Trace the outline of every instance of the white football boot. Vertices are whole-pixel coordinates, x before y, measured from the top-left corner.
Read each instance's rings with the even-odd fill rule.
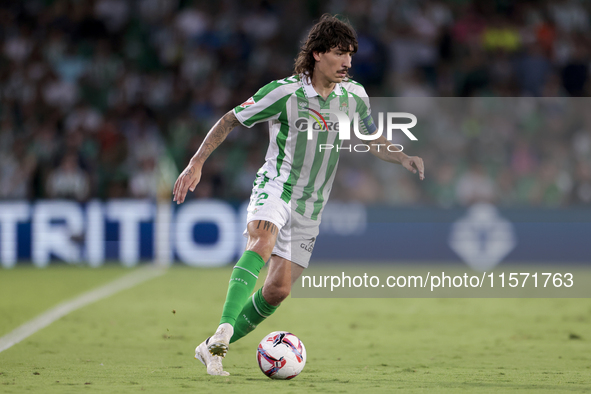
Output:
[[[222,357],[212,355],[209,351],[207,345],[210,338],[200,344],[195,350],[195,358],[202,362],[206,366],[208,375],[221,376],[227,376],[231,374],[223,370],[222,361]]]
[[[225,357],[229,347],[229,343],[234,331],[233,327],[228,323],[222,323],[218,328],[215,333],[210,339],[207,346],[210,353],[215,356]]]

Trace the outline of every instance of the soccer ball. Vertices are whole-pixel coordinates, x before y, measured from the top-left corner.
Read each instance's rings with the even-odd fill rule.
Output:
[[[306,362],[306,349],[300,339],[293,334],[283,331],[277,331],[269,334],[258,344],[257,357],[258,364],[262,372],[271,379],[278,379],[285,380],[295,378],[303,369]]]

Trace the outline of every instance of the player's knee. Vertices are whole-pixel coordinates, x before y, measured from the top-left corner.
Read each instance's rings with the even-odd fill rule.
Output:
[[[263,296],[268,303],[274,306],[278,305],[289,296],[291,288],[290,284],[276,284],[270,283],[272,284],[265,284],[263,291]]]
[[[251,235],[247,244],[247,250],[253,251],[257,253],[262,257],[265,262],[270,258],[272,251],[274,247],[274,241],[270,237],[262,236],[253,236]]]
[[[260,255],[265,262],[268,261],[271,255],[273,249],[273,245],[268,242],[256,242],[252,244],[247,246],[247,250],[253,251]]]

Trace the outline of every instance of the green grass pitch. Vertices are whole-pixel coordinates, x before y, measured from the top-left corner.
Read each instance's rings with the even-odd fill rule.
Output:
[[[255,332],[231,346],[224,365],[232,375],[228,377],[211,377],[194,357],[194,347],[216,329],[231,268],[205,269],[173,267],[164,275],[75,311],[0,354],[0,393],[78,393],[82,392],[129,393],[151,392],[164,393],[252,393],[269,392],[292,393],[324,392],[328,393],[403,392],[407,393],[504,392],[591,392],[591,299],[287,299],[276,314],[259,326]],[[56,304],[130,272],[114,265],[96,269],[67,266],[53,266],[47,269],[21,268],[0,271],[0,337]],[[307,364],[301,375],[290,381],[272,381],[259,371],[255,358],[256,346],[262,337],[274,330],[288,330],[299,336],[307,346]]]

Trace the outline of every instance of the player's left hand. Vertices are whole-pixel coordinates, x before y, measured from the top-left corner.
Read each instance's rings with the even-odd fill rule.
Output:
[[[423,161],[420,157],[416,156],[408,156],[402,159],[401,165],[405,167],[408,170],[416,174],[418,170],[420,180],[424,180],[424,165]]]
[[[189,190],[192,192],[194,191],[201,178],[201,165],[195,164],[191,161],[185,169],[179,176],[175,183],[173,191],[173,201],[175,201],[179,204],[183,203],[186,195]]]

